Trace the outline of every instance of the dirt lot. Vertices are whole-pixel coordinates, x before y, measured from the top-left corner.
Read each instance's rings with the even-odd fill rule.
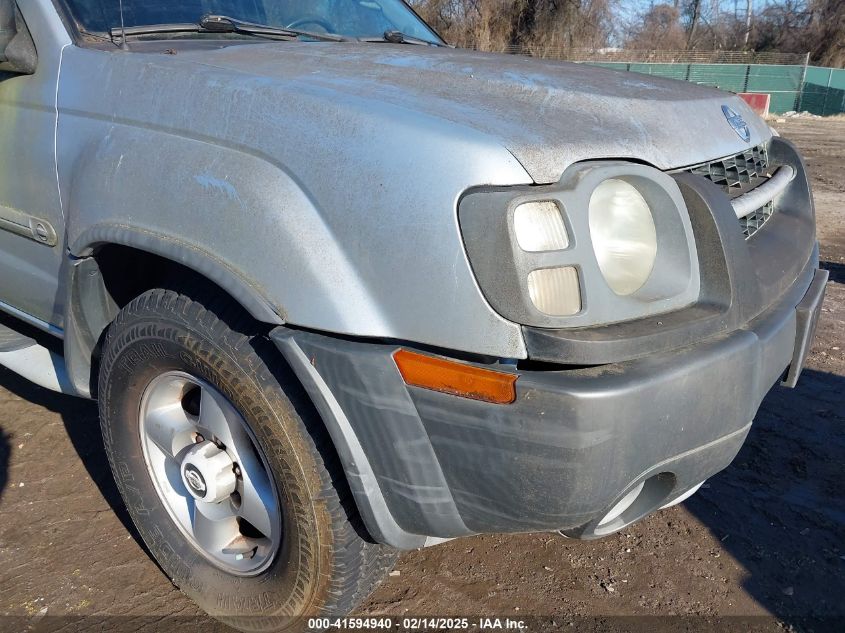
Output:
[[[832,274],[816,343],[798,390],[775,389],[765,401],[745,447],[730,468],[709,481],[699,493],[681,506],[659,513],[621,533],[596,542],[577,542],[546,534],[478,537],[403,555],[393,574],[360,610],[359,614],[506,616],[527,621],[529,630],[686,630],[697,629],[845,631],[845,284],[845,121],[790,120],[778,126],[782,135],[796,141],[806,156],[815,189],[823,265]],[[40,390],[0,368],[0,615],[0,630],[20,630],[25,627],[111,630],[121,622],[127,630],[217,629],[164,576],[137,541],[115,491],[102,450],[94,405]],[[53,616],[85,616],[77,620]]]

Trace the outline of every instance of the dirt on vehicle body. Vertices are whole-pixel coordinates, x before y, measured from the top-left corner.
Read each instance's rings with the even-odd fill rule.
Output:
[[[776,128],[802,148],[815,189],[822,264],[832,273],[817,337],[803,380],[796,390],[775,389],[765,400],[747,441],[735,463],[682,505],[654,515],[619,534],[599,541],[577,542],[549,535],[481,536],[403,555],[396,571],[356,614],[362,615],[457,615],[541,616],[562,628],[577,623],[578,630],[674,626],[679,615],[691,630],[759,630],[834,631],[845,614],[840,598],[845,592],[841,474],[845,348],[845,196],[841,167],[845,158],[845,121],[790,121]],[[0,630],[16,631],[41,613],[75,632],[102,623],[134,630],[215,630],[216,622],[206,618],[169,581],[146,554],[120,502],[102,452],[95,407],[86,402],[51,394],[0,368],[0,558]],[[63,509],[69,504],[76,510],[70,518]]]
[[[205,0],[153,3],[136,0],[0,0],[0,159],[0,306],[0,365],[51,391],[96,401],[106,460],[138,536],[163,572],[205,612],[232,627],[255,632],[321,630],[359,606],[386,577],[400,553],[481,534],[547,533],[585,541],[623,533],[638,520],[686,501],[735,459],[771,386],[796,387],[812,345],[831,271],[820,266],[812,188],[801,151],[757,116],[739,96],[702,86],[575,64],[451,48],[401,0],[331,3],[228,0],[212,14]]]

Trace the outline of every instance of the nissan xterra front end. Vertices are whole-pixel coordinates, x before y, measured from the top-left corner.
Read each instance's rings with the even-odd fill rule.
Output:
[[[141,536],[165,572],[206,611],[234,626],[258,631],[318,626],[301,617],[346,614],[366,597],[394,562],[397,552],[478,533],[552,531],[587,540],[611,533],[656,510],[681,501],[734,459],[768,390],[779,381],[794,387],[812,340],[828,273],[818,270],[813,203],[804,163],[792,144],[778,137],[736,96],[695,85],[586,66],[451,49],[400,0],[246,1],[0,0],[0,309],[0,363],[49,388],[98,400],[105,447],[120,490]]]

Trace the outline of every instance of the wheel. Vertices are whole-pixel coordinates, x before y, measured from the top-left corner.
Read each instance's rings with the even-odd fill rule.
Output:
[[[307,627],[303,616],[345,615],[368,595],[395,562],[396,550],[372,542],[362,526],[329,437],[306,395],[266,336],[240,309],[208,291],[192,298],[175,290],[154,289],[140,296],[122,309],[106,334],[100,366],[98,400],[104,443],[116,482],[139,533],[164,572],[205,611],[229,625],[249,631],[301,630]]]

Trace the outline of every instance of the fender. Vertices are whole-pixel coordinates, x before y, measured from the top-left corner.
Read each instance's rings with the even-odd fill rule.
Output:
[[[525,358],[521,328],[491,310],[477,285],[465,253],[457,221],[456,202],[468,186],[526,184],[531,180],[514,156],[487,136],[434,116],[347,93],[348,84],[310,85],[312,75],[290,67],[291,77],[274,78],[218,67],[209,56],[131,53],[70,47],[65,53],[59,90],[58,171],[71,254],[84,257],[92,229],[103,234],[117,227],[173,239],[208,262],[216,260],[258,294],[288,324],[342,335],[400,340],[506,358]],[[409,174],[407,166],[415,160],[438,167]]]
[[[110,243],[126,245],[161,256],[187,266],[220,285],[260,321],[279,324],[288,320],[284,300],[308,305],[342,324],[350,301],[368,311],[370,319],[378,324],[377,302],[373,300],[304,187],[267,158],[248,151],[154,129],[75,114],[60,118],[60,185],[62,189],[70,254],[80,259],[91,255],[98,246]]]
[[[286,323],[286,310],[279,298],[286,286],[298,291],[301,298],[309,289],[314,297],[335,297],[318,269],[307,270],[310,258],[317,252],[323,265],[330,261],[332,272],[354,280],[352,268],[332,245],[336,243],[306,194],[292,178],[261,156],[155,130],[82,119],[63,137],[73,144],[79,134],[77,156],[71,167],[67,161],[60,163],[70,265],[65,267],[65,349],[69,376],[80,395],[91,396],[91,360],[98,340],[119,309],[107,294],[94,254],[99,246],[114,244],[131,247],[183,265],[217,284],[259,321],[275,325]],[[85,132],[87,126],[106,131],[96,142]],[[340,311],[342,306],[326,304],[325,308]],[[299,279],[298,287],[290,279]]]

